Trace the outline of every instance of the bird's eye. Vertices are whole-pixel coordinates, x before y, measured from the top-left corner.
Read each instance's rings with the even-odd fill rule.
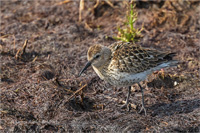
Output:
[[[99,58],[101,56],[98,54],[94,56],[96,57],[94,58]]]

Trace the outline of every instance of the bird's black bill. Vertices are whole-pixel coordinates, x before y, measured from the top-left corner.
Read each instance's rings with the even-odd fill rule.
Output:
[[[91,65],[91,61],[88,61],[84,68],[82,69],[78,76],[79,76]]]

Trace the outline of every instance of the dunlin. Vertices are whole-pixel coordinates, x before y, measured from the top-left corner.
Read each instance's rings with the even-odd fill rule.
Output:
[[[163,52],[153,49],[144,48],[135,44],[136,43],[124,42],[117,42],[115,43],[114,43],[108,47],[100,45],[92,45],[89,49],[87,55],[88,61],[84,68],[83,68],[79,74],[79,76],[90,66],[92,66],[94,70],[101,79],[106,81],[112,85],[119,87],[129,87],[126,102],[122,107],[129,107],[129,99],[131,91],[131,85],[135,84],[136,83],[138,84],[141,90],[142,94],[142,107],[139,113],[143,111],[145,111],[144,112],[146,116],[146,109],[144,103],[144,98],[143,89],[139,82],[144,81],[147,77],[150,74],[155,71],[157,71],[163,68],[174,66],[179,62],[175,60],[172,59],[175,55],[175,53]]]

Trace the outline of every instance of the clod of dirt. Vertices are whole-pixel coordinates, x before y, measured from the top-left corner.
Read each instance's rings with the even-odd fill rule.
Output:
[[[50,79],[54,78],[55,75],[52,71],[46,70],[44,71],[43,71],[41,75],[43,79],[45,79],[50,80]]]
[[[183,81],[183,78],[179,76],[174,76],[167,74],[168,75],[163,75],[159,73],[157,76],[158,77],[152,80],[152,81],[147,83],[148,88],[149,87],[158,88],[163,88],[161,87],[168,88],[173,88],[179,83]]]
[[[90,99],[87,97],[85,97],[82,99],[76,97],[72,100],[70,100],[69,105],[74,111],[92,111],[94,108],[94,101]]]

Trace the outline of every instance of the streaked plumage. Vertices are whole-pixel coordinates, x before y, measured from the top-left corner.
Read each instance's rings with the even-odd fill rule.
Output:
[[[94,45],[89,48],[87,55],[88,61],[89,61],[86,66],[80,73],[80,74],[85,70],[91,65],[100,78],[108,82],[113,85],[122,87],[125,86],[130,86],[141,81],[144,81],[148,75],[155,71],[159,70],[166,67],[175,66],[177,63],[177,61],[172,59],[175,55],[175,53],[163,52],[158,51],[154,49],[152,49],[144,48],[133,43],[127,42],[117,42],[107,47],[100,45]]]

